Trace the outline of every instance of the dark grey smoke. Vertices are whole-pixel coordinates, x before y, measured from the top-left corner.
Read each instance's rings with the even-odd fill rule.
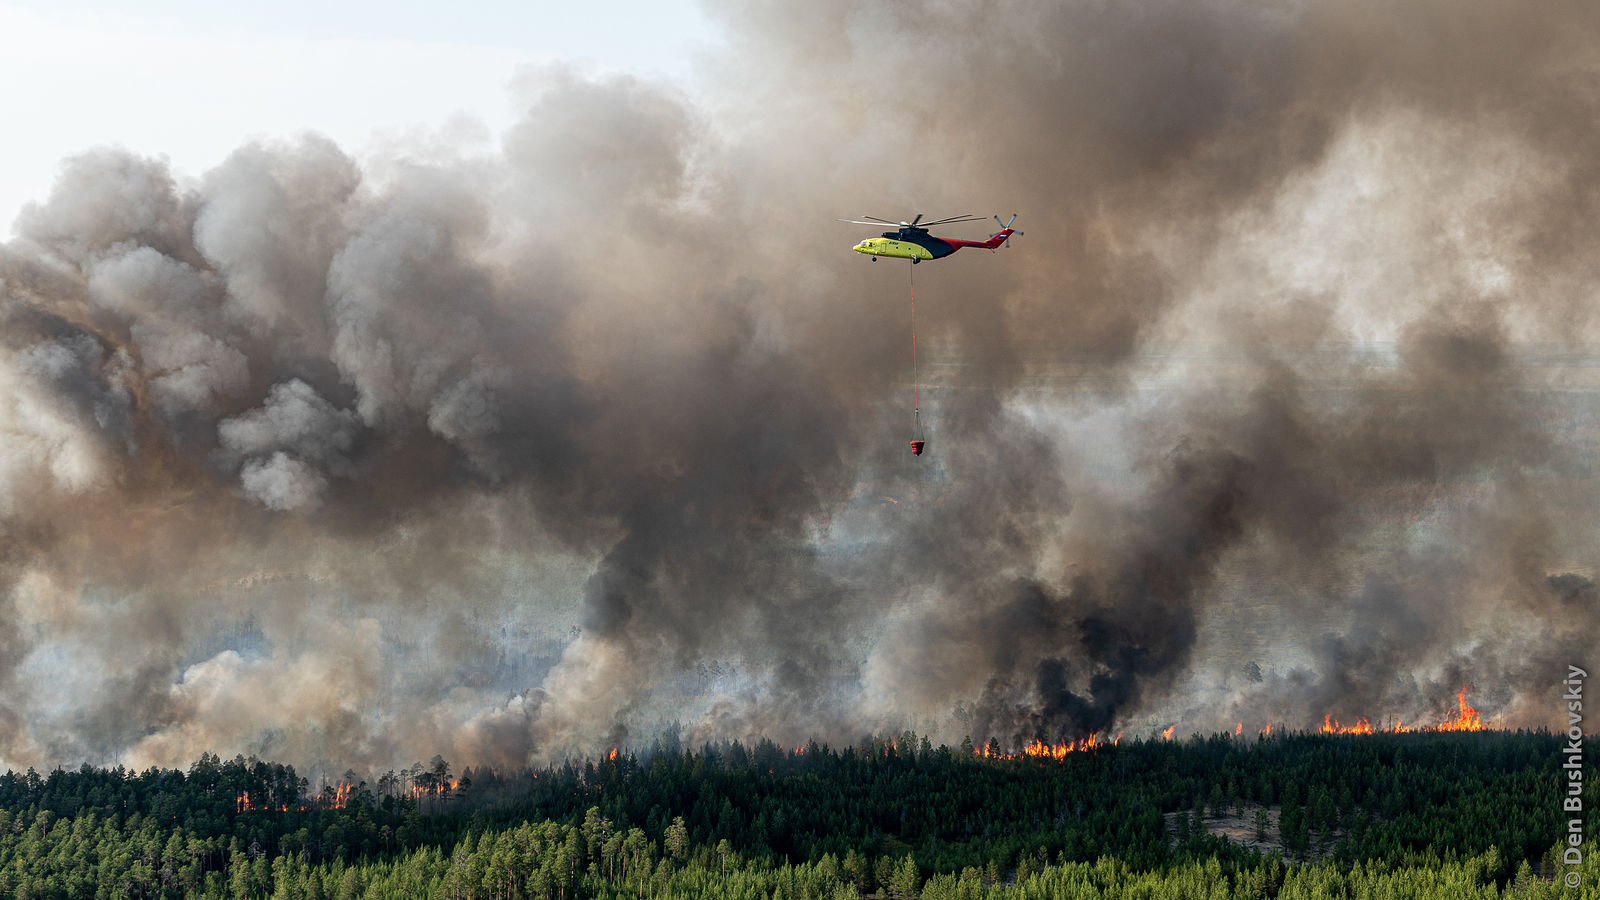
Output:
[[[517,89],[525,113],[494,159],[428,154],[359,162],[319,137],[249,145],[186,188],[159,161],[101,149],[67,161],[52,197],[24,212],[0,258],[0,764],[77,761],[183,764],[205,750],[259,753],[333,771],[431,757],[506,764],[628,741],[673,720],[700,736],[847,739],[874,728],[916,727],[943,739],[1051,740],[1116,729],[1308,726],[1323,716],[1437,719],[1470,682],[1477,706],[1506,725],[1549,723],[1543,689],[1597,634],[1594,322],[1597,102],[1588,85],[1600,24],[1591,4],[1440,3],[962,5],[727,4],[728,41],[695,97],[637,79],[533,69]],[[907,267],[857,258],[835,216],[1015,211],[1028,235],[997,255],[971,251],[915,270],[930,456],[909,456]]]

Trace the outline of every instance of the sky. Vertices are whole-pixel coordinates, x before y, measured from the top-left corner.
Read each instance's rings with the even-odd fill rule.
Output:
[[[623,71],[682,84],[693,78],[694,60],[715,35],[693,0],[610,2],[607,15],[581,13],[585,5],[544,0],[450,4],[434,2],[289,2],[248,4],[169,0],[141,3],[25,0],[0,4],[0,83],[26,88],[0,91],[0,118],[9,137],[0,144],[0,225],[7,234],[22,205],[44,200],[64,158],[103,145],[118,145],[142,154],[164,155],[181,174],[200,175],[248,139],[318,131],[357,154],[375,143],[438,128],[490,142],[513,120],[512,83],[523,68],[564,60],[598,71]]]

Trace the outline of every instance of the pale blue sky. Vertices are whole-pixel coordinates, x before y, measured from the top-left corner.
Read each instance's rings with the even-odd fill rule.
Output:
[[[62,158],[95,146],[117,144],[141,153],[166,156],[181,173],[199,175],[249,138],[293,135],[307,129],[323,132],[358,155],[379,140],[417,128],[438,128],[458,115],[480,121],[491,138],[514,116],[508,85],[522,67],[565,58],[599,69],[624,70],[692,85],[695,59],[717,36],[693,0],[618,0],[604,4],[605,14],[584,13],[595,5],[534,0],[448,4],[431,0],[241,3],[165,0],[120,4],[98,0],[0,0],[0,118],[5,136],[0,144],[0,236],[7,235],[17,212],[28,201],[44,199]]]

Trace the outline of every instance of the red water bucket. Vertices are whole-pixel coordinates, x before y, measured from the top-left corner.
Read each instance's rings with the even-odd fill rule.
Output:
[[[926,441],[924,440],[912,440],[910,442],[911,452],[915,455],[921,455],[923,451]]]

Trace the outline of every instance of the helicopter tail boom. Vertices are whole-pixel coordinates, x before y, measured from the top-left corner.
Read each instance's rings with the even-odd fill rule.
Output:
[[[996,223],[1001,225],[1001,229],[992,235],[985,241],[968,241],[956,239],[945,239],[947,243],[957,247],[974,247],[994,250],[1004,244],[1009,247],[1009,238],[1014,234],[1023,234],[1010,227],[1017,217],[1014,213],[1009,221],[1001,223],[999,217],[995,216]]]
[[[1012,234],[1021,233],[1009,228],[1005,228],[993,235],[987,241],[971,241],[956,239],[945,239],[950,245],[961,247],[972,247],[990,249],[999,248]]]

